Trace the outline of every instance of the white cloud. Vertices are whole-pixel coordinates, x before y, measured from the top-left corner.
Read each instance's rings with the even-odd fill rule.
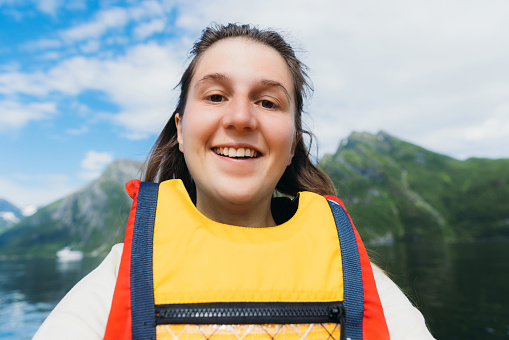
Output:
[[[138,39],[142,40],[154,34],[155,33],[161,32],[164,30],[165,24],[165,20],[159,19],[155,19],[151,21],[146,23],[142,23],[137,26],[134,30],[134,36]]]
[[[76,190],[76,183],[70,179],[67,175],[59,174],[16,174],[8,179],[0,177],[0,195],[17,206],[21,208],[34,205],[40,207],[64,197],[70,194]]]
[[[97,40],[102,37],[108,32],[112,30],[122,30],[132,21],[137,22],[149,19],[155,19],[142,24],[135,29],[135,36],[143,38],[148,36],[156,32],[160,32],[164,27],[164,23],[165,11],[157,1],[144,1],[138,4],[124,8],[118,7],[111,7],[103,9],[97,12],[92,20],[68,29],[61,31],[60,35],[64,41],[71,42],[93,39]]]
[[[0,0],[0,6],[22,6],[28,3],[33,3],[38,10],[43,13],[53,16],[55,16],[58,10],[63,4],[63,0],[28,0],[30,1],[24,0]],[[23,14],[34,15],[29,11],[24,10],[23,13],[19,10],[19,15],[15,15],[19,21],[23,16]],[[6,11],[8,14],[13,15],[12,10],[16,11],[15,9],[9,8],[7,9],[10,11]]]
[[[489,117],[479,124],[472,126],[468,127],[464,130],[466,139],[472,141],[480,141],[494,139],[499,139],[504,138],[508,139],[509,133],[509,103],[496,108],[493,116]]]
[[[309,52],[298,54],[309,67],[316,92],[308,110],[320,139],[322,152],[333,152],[340,140],[354,130],[376,131],[383,129],[404,139],[454,155],[467,154],[460,147],[476,140],[479,146],[487,138],[505,141],[505,121],[497,111],[509,104],[509,70],[506,64],[509,57],[509,45],[500,42],[509,40],[509,22],[505,17],[509,3],[503,0],[479,1],[414,1],[394,0],[383,2],[368,0],[359,2],[320,0],[313,2],[313,15],[309,15],[309,1],[295,0],[290,7],[286,1],[264,0],[248,3],[232,0],[216,1],[147,1],[124,8],[108,8],[97,13],[91,21],[61,33],[71,41],[80,41],[86,44],[90,41],[121,41],[121,36],[106,33],[127,29],[129,23],[134,22],[133,34],[141,39],[164,28],[165,15],[178,5],[179,9],[175,29],[183,34],[171,42],[131,46],[123,56],[89,58],[77,57],[62,61],[47,72],[22,73],[14,69],[0,74],[0,93],[11,94],[24,93],[42,98],[52,91],[66,95],[76,95],[87,89],[102,90],[121,112],[107,116],[110,121],[123,127],[130,138],[141,138],[158,131],[173,109],[173,95],[171,91],[183,69],[184,55],[203,28],[213,22],[248,22],[285,30],[287,39],[298,47],[302,46]],[[40,45],[57,46],[54,40],[48,40]]]
[[[21,93],[27,95],[44,97],[53,92],[74,96],[88,89],[103,91],[106,97],[121,108],[121,112],[117,114],[108,116],[110,121],[127,129],[130,136],[146,136],[159,130],[167,119],[173,110],[172,88],[178,83],[178,75],[183,64],[184,54],[178,45],[159,45],[153,43],[144,45],[133,46],[126,55],[107,60],[101,60],[94,58],[75,57],[61,62],[47,72],[28,73],[12,72],[0,75],[0,93],[12,95]]]
[[[65,2],[65,7],[70,10],[85,10],[87,7],[87,0],[69,0]]]
[[[112,153],[108,152],[97,152],[92,150],[86,153],[86,157],[82,160],[81,165],[82,169],[87,170],[100,170],[104,168],[104,166],[112,162],[113,161],[113,157]]]
[[[90,180],[97,178],[101,173],[105,166],[109,164],[113,161],[113,154],[109,152],[97,152],[93,150],[88,151],[85,157],[81,163],[81,167],[83,171],[80,174],[80,178]]]
[[[48,39],[45,38],[37,40],[26,43],[21,46],[22,48],[30,51],[37,50],[42,50],[47,49],[58,48],[62,46],[62,42],[60,40],[54,39]]]
[[[42,12],[50,15],[55,16],[58,9],[62,4],[62,0],[37,0],[36,3],[37,8]]]
[[[123,28],[128,22],[128,18],[126,10],[122,8],[109,8],[98,12],[95,16],[93,21],[70,28],[61,32],[61,37],[66,41],[77,41],[89,39],[91,38],[96,39],[102,36],[107,31],[110,29],[116,29]]]
[[[48,94],[48,75],[42,72],[36,72],[29,74],[18,71],[11,71],[0,74],[0,94],[10,95],[23,94],[28,94],[36,96],[44,96]]]
[[[44,53],[38,57],[42,60],[58,60],[61,58],[61,54],[57,52],[50,52],[52,51]]]
[[[84,53],[90,53],[99,51],[100,47],[100,45],[99,41],[95,40],[88,40],[86,43],[80,46],[80,50]]]
[[[25,104],[15,101],[0,101],[0,132],[4,132],[13,129],[18,129],[22,127],[30,121],[35,120],[40,120],[52,118],[57,112],[55,103],[51,102],[34,102]]]
[[[130,16],[133,20],[138,21],[148,18],[155,17],[164,17],[165,11],[160,2],[154,1],[148,0],[150,1],[143,1],[136,5],[137,6],[132,6],[128,8],[128,12]]]

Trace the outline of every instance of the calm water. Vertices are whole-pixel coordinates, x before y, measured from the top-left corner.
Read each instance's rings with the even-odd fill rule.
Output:
[[[401,244],[386,246],[371,247],[376,262],[389,273],[395,282],[407,292],[422,311],[434,336],[438,339],[509,339],[509,242],[478,242],[474,243],[451,244],[435,243]],[[73,285],[100,262],[100,258],[85,258],[82,262],[59,263],[54,259],[0,260],[0,339],[30,339],[52,308]]]
[[[85,258],[81,261],[62,263],[54,259],[43,258],[45,259],[0,260],[0,339],[31,339],[42,322],[62,297],[85,275],[99,264],[102,259],[96,258]]]
[[[393,280],[405,291],[424,314],[429,328],[437,339],[453,340],[458,339],[509,339],[509,242],[475,242],[455,244],[433,243],[403,244],[373,248],[375,261],[385,269]]]

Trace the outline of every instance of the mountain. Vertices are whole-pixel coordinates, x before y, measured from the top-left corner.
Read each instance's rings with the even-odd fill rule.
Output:
[[[320,164],[333,180],[337,189],[362,237],[368,241],[389,242],[396,240],[467,240],[480,238],[509,237],[509,159],[486,159],[472,158],[462,161],[451,158],[398,139],[384,132],[373,134],[355,132],[342,142],[334,154],[328,154],[323,157]]]
[[[0,233],[6,229],[12,226],[20,221],[23,216],[22,211],[14,205],[6,200],[0,198]]]
[[[21,222],[0,235],[0,254],[54,255],[58,249],[68,246],[89,253],[107,253],[112,245],[122,241],[128,215],[132,201],[125,191],[124,185],[127,181],[140,177],[142,164],[137,162],[126,160],[118,160],[109,165],[100,177],[77,192],[40,209],[31,216],[24,218]]]
[[[347,139],[343,140],[335,153],[325,155],[319,165],[330,175],[358,230],[365,242],[390,242],[402,240],[468,240],[482,238],[509,237],[509,159],[494,160],[473,158],[462,161],[433,152],[396,138],[384,132],[374,134],[353,132]],[[106,254],[113,244],[122,241],[132,200],[125,192],[124,185],[129,180],[140,177],[142,164],[127,160],[120,160],[111,164],[99,178],[77,192],[38,210],[34,215],[25,218],[0,234],[0,254],[55,255],[56,251],[67,245],[88,253]]]

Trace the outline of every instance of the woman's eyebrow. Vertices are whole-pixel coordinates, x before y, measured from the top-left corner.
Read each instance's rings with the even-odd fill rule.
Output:
[[[226,75],[222,73],[211,73],[213,74],[208,74],[206,75],[196,82],[195,87],[194,85],[195,88],[199,86],[200,84],[201,83],[208,80],[225,81],[230,81],[230,78]]]
[[[277,81],[264,79],[264,80],[261,81],[260,84],[266,86],[275,87],[281,89],[284,93],[289,101],[291,101],[291,98],[289,93],[285,87],[284,86],[284,85]]]

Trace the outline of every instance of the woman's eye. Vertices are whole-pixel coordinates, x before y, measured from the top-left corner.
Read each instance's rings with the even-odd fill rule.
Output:
[[[264,100],[260,101],[260,104],[263,108],[272,109],[276,108],[276,104],[275,104],[272,102],[268,100]]]
[[[211,102],[215,102],[218,103],[223,101],[223,96],[218,94],[215,94],[208,97],[208,98]]]

